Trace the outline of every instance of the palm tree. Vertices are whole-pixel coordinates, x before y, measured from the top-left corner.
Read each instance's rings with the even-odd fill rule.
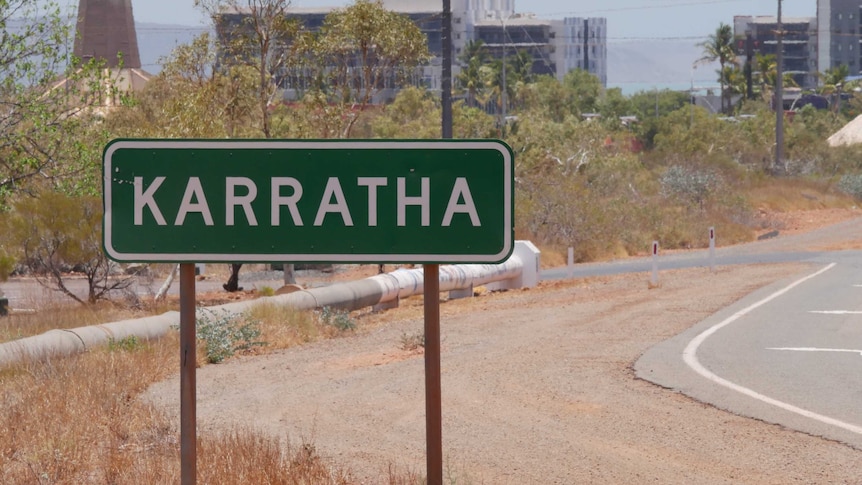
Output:
[[[467,94],[467,104],[471,105],[474,100],[479,96],[484,88],[483,81],[480,71],[481,67],[489,62],[490,56],[482,40],[475,40],[467,43],[458,59],[461,69],[456,78],[460,89]]]
[[[769,88],[775,85],[777,74],[777,60],[775,55],[771,54],[767,55],[757,54],[755,58],[755,76],[760,87],[761,94],[763,99],[767,99],[767,92]],[[771,92],[768,96],[771,97]]]
[[[841,97],[841,91],[844,84],[845,80],[849,75],[849,66],[845,64],[840,64],[819,74],[822,85],[820,89],[822,94],[829,95],[832,99],[833,110],[840,111]]]
[[[697,45],[703,49],[704,56],[697,62],[713,62],[718,61],[720,68],[718,73],[721,87],[722,112],[727,112],[729,107],[729,93],[726,88],[725,75],[725,67],[729,64],[736,64],[736,56],[734,50],[732,27],[722,22],[713,34],[710,34],[707,40]]]
[[[776,84],[777,76],[777,61],[776,56],[772,54],[766,55],[757,54],[755,58],[754,69],[754,78],[759,85],[762,98],[765,101],[769,101],[773,95],[773,89]],[[783,75],[783,85],[786,87],[799,87],[792,74],[784,72]]]

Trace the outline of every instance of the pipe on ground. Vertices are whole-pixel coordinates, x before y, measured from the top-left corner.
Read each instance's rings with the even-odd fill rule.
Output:
[[[329,307],[344,310],[354,310],[393,301],[424,293],[423,269],[399,269],[393,272],[359,280],[253,300],[210,307],[209,311],[219,311],[237,314],[245,312],[256,305],[269,304],[289,306],[301,310]],[[43,360],[85,351],[113,340],[117,341],[133,336],[143,339],[159,338],[179,323],[179,312],[173,311],[155,316],[63,330],[51,330],[39,335],[0,344],[0,367],[24,360]],[[497,265],[457,265],[440,267],[440,292],[471,288],[489,283],[513,279],[521,274],[523,263],[516,254],[505,262]]]

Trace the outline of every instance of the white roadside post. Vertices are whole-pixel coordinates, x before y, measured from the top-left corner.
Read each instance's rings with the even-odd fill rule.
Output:
[[[714,227],[709,227],[709,252],[710,272],[715,272],[715,231]]]
[[[654,287],[658,285],[658,265],[657,261],[658,249],[658,241],[653,241],[652,246],[652,266],[651,285]]]
[[[574,275],[574,251],[573,247],[569,247],[568,250],[567,262],[568,272],[568,279],[572,279]]]

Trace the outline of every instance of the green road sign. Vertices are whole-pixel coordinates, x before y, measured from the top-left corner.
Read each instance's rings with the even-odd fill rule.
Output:
[[[496,263],[507,259],[513,248],[513,154],[504,142],[489,140],[370,141],[175,140],[115,140],[108,144],[103,156],[104,248],[110,259],[127,262],[286,262]]]

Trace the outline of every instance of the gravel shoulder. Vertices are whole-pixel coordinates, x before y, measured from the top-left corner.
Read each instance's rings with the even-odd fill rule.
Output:
[[[602,483],[725,484],[860,483],[862,452],[849,446],[725,412],[636,378],[631,366],[648,348],[683,331],[754,290],[811,269],[801,264],[719,267],[714,274],[703,268],[661,272],[659,287],[649,288],[649,273],[544,283],[537,289],[487,294],[467,300],[448,301],[441,304],[443,444],[446,468],[458,482],[499,484]],[[351,469],[358,483],[385,483],[388,466],[425,473],[424,364],[421,352],[402,350],[401,339],[422,332],[421,298],[411,298],[392,311],[359,315],[360,329],[345,337],[262,356],[240,358],[198,369],[198,423],[202,432],[248,426],[297,443],[307,441],[333,462]],[[179,376],[153,386],[144,397],[179,420]],[[800,244],[834,248],[852,247],[859,238],[862,219],[854,219],[829,235]]]

